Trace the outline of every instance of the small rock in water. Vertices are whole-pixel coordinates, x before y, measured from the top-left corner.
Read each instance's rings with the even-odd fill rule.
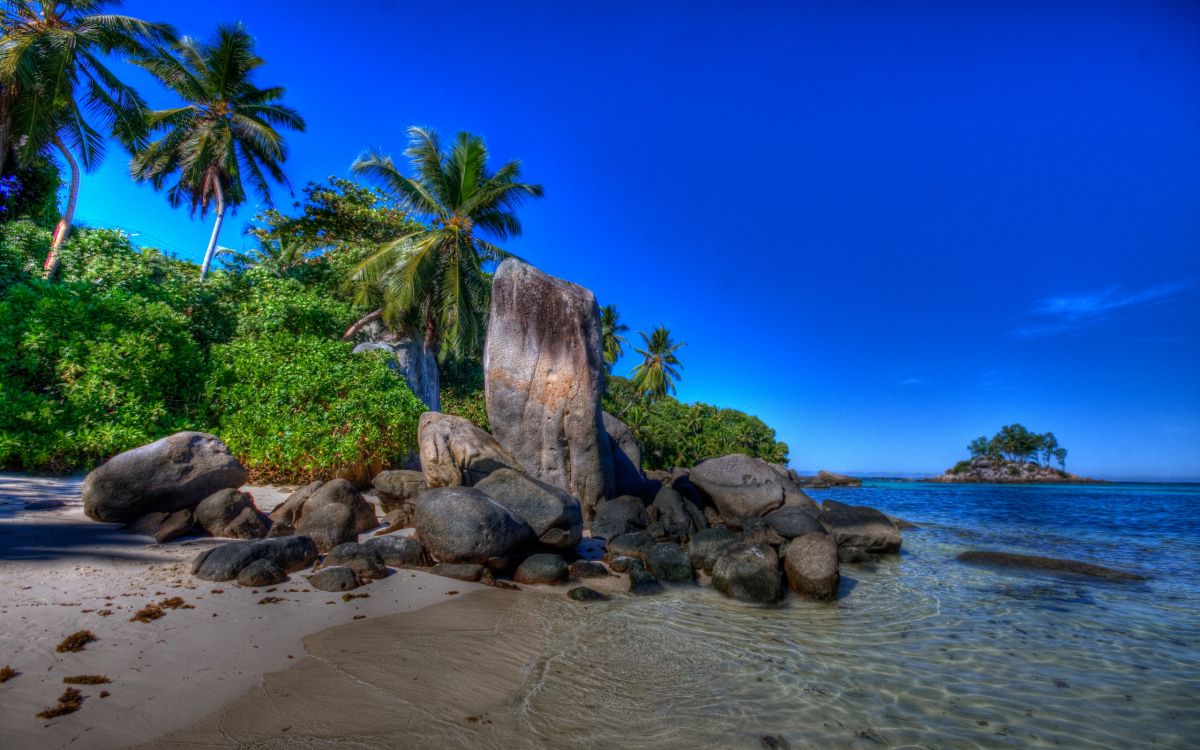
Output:
[[[992,551],[970,551],[959,554],[956,559],[962,562],[1005,567],[1044,570],[1054,572],[1065,572],[1108,580],[1134,581],[1145,580],[1144,576],[1132,573],[1116,570],[1093,564],[1070,560]]]
[[[771,604],[780,601],[783,593],[777,553],[770,546],[747,546],[737,545],[721,556],[714,565],[712,574],[714,587],[728,596],[748,603]]]
[[[663,593],[664,589],[662,585],[644,566],[640,561],[634,560],[628,568],[629,578],[629,593],[636,595],[652,595]]]
[[[587,602],[593,602],[606,601],[610,598],[608,595],[585,586],[577,586],[568,591],[567,596],[573,600]]]

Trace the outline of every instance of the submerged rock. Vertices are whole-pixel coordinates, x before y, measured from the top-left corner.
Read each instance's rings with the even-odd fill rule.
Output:
[[[955,558],[959,561],[967,563],[1000,567],[1039,570],[1054,572],[1062,572],[1115,581],[1129,581],[1146,580],[1143,575],[1117,570],[1094,564],[1071,560],[993,551],[972,550],[962,553]]]
[[[414,521],[418,537],[436,560],[448,563],[485,563],[492,558],[504,557],[519,545],[533,539],[533,530],[523,521],[517,518],[508,510],[477,489],[462,486],[431,489],[422,494]]]
[[[151,512],[171,512],[193,507],[205,498],[222,489],[239,487],[247,482],[247,473],[221,440],[210,434],[198,432],[181,432],[117,455],[87,475],[81,488],[85,514],[96,521],[129,522]]]
[[[652,595],[663,593],[664,588],[657,578],[647,570],[641,561],[635,560],[628,565],[629,582],[628,593],[639,596]]]
[[[570,589],[566,594],[571,600],[586,602],[598,602],[607,601],[611,598],[605,594],[585,586],[578,586]]]
[[[712,578],[714,587],[728,596],[745,602],[757,604],[772,604],[781,600],[783,592],[777,552],[771,547],[739,544],[728,550],[718,558],[713,567]]]
[[[484,359],[485,391],[489,422],[497,440],[520,462],[522,468],[533,477],[565,490],[581,501],[586,519],[590,519],[600,499],[612,495],[613,465],[610,441],[602,420],[601,401],[605,373],[598,305],[590,290],[546,274],[514,257],[502,261],[494,277]]]

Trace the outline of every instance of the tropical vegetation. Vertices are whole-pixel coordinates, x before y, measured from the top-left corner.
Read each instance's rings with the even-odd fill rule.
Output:
[[[1065,470],[1067,449],[1059,444],[1053,432],[1035,433],[1020,424],[1004,425],[993,437],[981,436],[971,441],[967,447],[972,459],[984,458],[997,462],[1028,463],[1032,462],[1049,467],[1052,461],[1059,463],[1060,469]]]

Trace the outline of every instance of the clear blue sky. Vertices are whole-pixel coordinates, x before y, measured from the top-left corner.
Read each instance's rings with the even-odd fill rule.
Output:
[[[775,425],[800,470],[935,472],[963,457],[967,440],[1013,421],[1058,434],[1074,471],[1106,477],[1200,478],[1200,4],[1193,2],[1009,2],[583,3],[422,5],[385,2],[131,2],[126,12],[171,22],[187,34],[207,35],[218,21],[244,20],[268,62],[258,82],[283,86],[309,123],[308,133],[290,138],[292,184],[343,174],[362,148],[378,145],[400,156],[408,124],[483,134],[497,160],[521,158],[528,178],[546,185],[546,197],[522,211],[525,233],[508,247],[548,271],[588,286],[637,330],[664,323],[686,343],[680,397],[743,408]],[[198,259],[210,228],[126,179],[124,158],[115,149],[101,171],[85,178],[79,212],[84,221],[136,230],[141,240]],[[256,208],[247,205],[227,229],[222,245],[243,247],[241,230]],[[170,101],[148,88],[152,104]]]

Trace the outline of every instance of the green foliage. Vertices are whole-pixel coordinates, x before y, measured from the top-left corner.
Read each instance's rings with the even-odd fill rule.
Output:
[[[622,334],[630,330],[628,326],[620,322],[619,312],[615,305],[609,304],[601,307],[601,326],[603,351],[606,373],[611,373],[612,368],[623,354],[627,341]]]
[[[237,336],[259,336],[277,333],[288,333],[299,336],[313,336],[336,339],[355,320],[355,315],[348,304],[306,287],[296,280],[275,277],[266,269],[257,268],[245,273],[244,280],[248,286],[244,301],[238,309]]]
[[[634,350],[644,358],[634,369],[631,374],[631,380],[643,399],[651,403],[667,396],[675,392],[675,383],[681,377],[678,371],[682,366],[675,352],[686,344],[672,340],[669,329],[661,325],[655,328],[650,335],[639,331],[645,348]]]
[[[992,437],[981,436],[971,441],[967,447],[972,458],[986,457],[994,461],[1007,461],[1020,462],[1039,461],[1048,467],[1053,459],[1060,464],[1060,468],[1064,470],[1067,449],[1059,445],[1056,436],[1051,432],[1041,434],[1033,433],[1020,424],[1005,425]]]
[[[37,280],[8,287],[0,303],[0,467],[62,470],[92,464],[187,426],[204,368],[203,354],[189,333],[186,318],[162,302],[154,302],[121,289],[100,289],[78,282],[49,285]]]
[[[758,418],[740,411],[701,404],[684,404],[669,395],[649,404],[640,399],[638,388],[628,379],[611,376],[605,400],[605,409],[618,416],[627,424],[641,443],[645,467],[649,469],[667,469],[677,466],[693,466],[704,459],[739,453],[759,458],[774,463],[787,463],[789,450],[787,445],[776,440],[775,432]]]
[[[41,227],[52,228],[58,219],[57,195],[62,182],[59,171],[52,161],[43,157],[36,157],[27,165],[16,165],[10,174],[5,174],[0,181],[0,224],[21,220],[28,220]]]
[[[440,395],[442,412],[467,419],[484,430],[491,430],[487,413],[482,365],[480,359],[472,358],[467,360],[450,362],[443,366]]]
[[[50,232],[31,221],[23,220],[0,225],[0,298],[3,298],[5,288],[15,283],[34,279],[50,246]]]
[[[255,339],[237,339],[212,350],[212,373],[205,395],[215,429],[258,480],[303,481],[329,477],[330,471],[357,479],[368,478],[377,470],[398,463],[416,447],[416,428],[424,406],[389,368],[385,355],[352,354],[350,344],[311,336],[296,336],[282,333]]]

